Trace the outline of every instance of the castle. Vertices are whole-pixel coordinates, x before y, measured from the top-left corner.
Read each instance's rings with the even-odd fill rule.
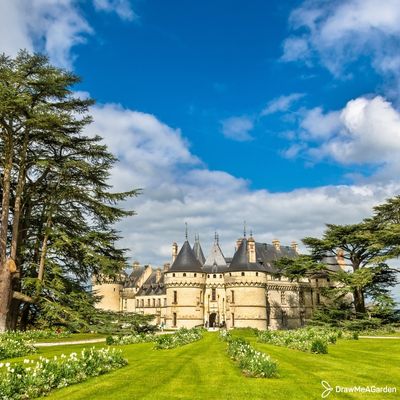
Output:
[[[154,268],[150,266],[141,266],[136,262],[130,275],[121,274],[118,279],[110,281],[93,281],[93,292],[103,297],[96,307],[107,310],[131,312],[155,315],[154,323],[161,324],[167,328],[191,328],[196,326],[251,327],[261,329],[285,329],[303,326],[321,300],[320,288],[329,284],[329,276],[322,274],[294,280],[278,274],[273,262],[282,257],[294,257],[298,255],[297,245],[294,241],[290,246],[283,246],[277,239],[270,244],[256,242],[251,234],[249,238],[245,236],[237,241],[233,258],[224,257],[217,234],[214,243],[206,259],[197,236],[192,249],[187,239],[179,251],[176,242],[172,246],[172,264],[164,264],[163,268]],[[327,260],[333,269],[341,268],[341,261],[334,259]]]

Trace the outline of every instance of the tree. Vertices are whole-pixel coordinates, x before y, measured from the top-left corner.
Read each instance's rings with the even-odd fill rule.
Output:
[[[355,312],[361,315],[366,313],[365,300],[366,294],[387,293],[389,287],[396,283],[395,271],[384,262],[398,254],[400,246],[400,235],[393,235],[386,226],[382,226],[372,219],[367,219],[360,223],[349,225],[341,225],[327,224],[327,228],[321,239],[309,237],[303,239],[304,244],[309,248],[312,258],[317,261],[322,261],[327,255],[331,254],[346,261],[346,265],[350,268],[351,272],[339,271],[335,273],[335,280],[343,284],[342,290],[351,289],[354,299]]]
[[[138,194],[138,189],[122,193],[111,193],[108,181],[110,171],[116,159],[101,142],[101,138],[84,136],[83,129],[92,121],[88,112],[93,100],[75,98],[71,88],[80,80],[76,75],[50,65],[46,57],[21,51],[15,59],[0,55],[0,103],[1,199],[2,205],[0,227],[0,331],[15,327],[18,317],[23,321],[28,321],[30,310],[37,316],[50,302],[68,310],[68,301],[65,297],[66,292],[83,292],[91,274],[117,274],[126,264],[124,249],[119,249],[115,244],[119,237],[113,226],[116,221],[135,213],[120,208],[117,204],[127,198]],[[86,298],[88,305],[93,301],[86,296],[81,296],[81,301]]]

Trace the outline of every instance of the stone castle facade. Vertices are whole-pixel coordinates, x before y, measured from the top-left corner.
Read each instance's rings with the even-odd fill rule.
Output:
[[[108,310],[151,314],[155,316],[154,323],[161,324],[167,328],[193,327],[198,326],[251,327],[261,329],[285,329],[303,326],[306,320],[310,318],[314,309],[321,301],[320,288],[330,284],[327,275],[321,275],[294,280],[278,274],[273,262],[282,257],[294,257],[298,255],[297,246],[294,242],[289,246],[282,246],[277,239],[271,244],[259,243],[251,236],[237,240],[234,257],[230,258],[224,257],[217,235],[209,255],[205,259],[198,237],[192,248],[187,239],[179,251],[176,242],[172,246],[172,264],[164,264],[164,268],[155,268],[134,263],[131,275],[122,274],[119,279],[111,281],[93,282],[93,292],[103,297],[96,307]],[[333,268],[341,268],[339,260],[328,260]]]

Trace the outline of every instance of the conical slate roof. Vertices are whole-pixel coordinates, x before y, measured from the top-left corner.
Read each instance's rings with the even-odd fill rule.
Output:
[[[244,238],[241,243],[234,256],[229,266],[228,271],[261,271],[265,272],[266,270],[263,264],[258,262],[254,263],[250,263],[248,260],[247,242],[248,242],[246,238]]]
[[[198,260],[188,241],[186,240],[178,254],[169,271],[170,272],[202,272],[202,266]]]
[[[200,242],[198,237],[196,237],[195,242],[193,248],[194,253],[198,261],[203,265],[204,265],[205,259]]]
[[[226,270],[227,264],[224,256],[217,240],[216,240],[211,250],[211,251],[204,264],[203,269],[204,270],[208,272],[223,272]]]

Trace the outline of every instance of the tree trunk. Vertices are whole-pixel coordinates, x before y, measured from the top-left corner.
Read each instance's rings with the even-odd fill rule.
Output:
[[[44,237],[43,239],[41,253],[39,265],[38,276],[39,281],[43,282],[44,276],[45,264],[47,252],[47,246],[52,220],[51,222],[51,217],[49,215],[46,225]]]
[[[0,332],[6,331],[7,327],[7,318],[11,301],[11,296],[12,292],[11,287],[11,274],[7,264],[7,240],[10,199],[10,189],[11,173],[13,161],[13,150],[12,135],[8,135],[8,139],[5,144],[5,159],[3,177],[3,192],[1,216],[0,229]]]
[[[364,296],[364,294],[361,288],[355,288],[353,292],[354,300],[355,310],[357,314],[365,314],[366,312]]]

